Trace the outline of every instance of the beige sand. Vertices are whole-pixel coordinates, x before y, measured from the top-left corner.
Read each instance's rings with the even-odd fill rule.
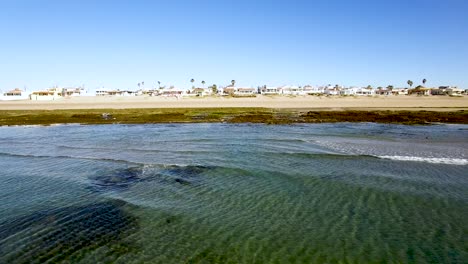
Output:
[[[427,110],[448,111],[468,109],[468,96],[459,97],[437,96],[391,96],[361,97],[324,97],[310,96],[292,97],[276,96],[272,97],[266,96],[258,96],[255,98],[230,98],[226,97],[220,98],[215,97],[199,98],[183,98],[179,99],[175,98],[153,97],[77,97],[62,99],[54,101],[0,101],[0,110],[42,110],[65,109],[101,109],[105,108],[112,109],[137,108],[207,108],[230,107],[252,107],[302,109],[318,109],[322,108],[327,110],[362,109]]]

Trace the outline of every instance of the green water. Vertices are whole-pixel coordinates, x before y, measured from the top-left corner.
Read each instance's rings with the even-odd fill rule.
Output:
[[[467,126],[428,126],[420,127],[368,124],[301,125],[285,126],[203,124],[185,125],[16,127],[0,128],[0,195],[0,263],[68,262],[81,263],[392,263],[468,263],[468,195]]]

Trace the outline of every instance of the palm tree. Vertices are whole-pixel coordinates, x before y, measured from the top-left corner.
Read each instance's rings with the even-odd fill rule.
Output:
[[[410,87],[411,88],[413,84],[414,83],[410,80],[408,80],[407,83]]]
[[[141,84],[139,83],[137,84],[140,89]]]
[[[218,85],[214,84],[211,86],[213,94],[216,94],[218,90],[217,91],[217,86]]]
[[[203,89],[206,82],[203,80],[201,82],[203,86]]]
[[[423,85],[426,85],[424,84],[428,81],[424,78],[422,81]]]
[[[233,86],[235,86],[236,81],[235,80],[231,80],[232,87]]]
[[[195,80],[193,78],[189,81],[192,83],[192,88],[194,88],[193,82],[194,84]]]
[[[141,85],[144,87],[144,80]]]
[[[159,89],[161,89],[161,85],[160,87],[161,82],[159,81],[157,81]]]

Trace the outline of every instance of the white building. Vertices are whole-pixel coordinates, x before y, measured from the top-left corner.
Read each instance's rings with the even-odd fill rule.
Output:
[[[200,96],[200,97],[212,95],[212,89],[206,88],[202,88],[198,87],[191,90],[189,94],[186,95],[196,96]]]
[[[322,87],[316,87],[309,85],[307,85],[303,87],[303,89],[304,93],[308,95],[320,95],[324,94],[324,88]]]
[[[96,93],[95,91],[96,96],[132,96],[136,96],[137,94],[137,92],[128,90],[118,90],[120,89],[114,90],[107,90],[101,89],[103,90],[96,90]]]
[[[37,91],[33,91],[29,96],[30,100],[37,101],[43,101],[58,100],[63,98],[63,90],[64,89],[55,87],[56,88],[50,88],[45,90]]]
[[[29,98],[29,94],[22,90],[18,88],[15,88],[15,89],[2,93],[0,97],[0,100],[24,100]]]
[[[239,96],[253,96],[258,93],[256,88],[247,87],[245,88],[236,88],[235,92],[234,90],[234,95]]]
[[[294,86],[283,86],[279,88],[279,90],[280,94],[285,95],[305,95],[304,89],[302,87]]]
[[[263,87],[261,90],[261,94],[264,95],[276,95],[280,94],[280,91],[278,87]]]
[[[166,97],[176,97],[178,98],[183,96],[187,96],[188,94],[187,90],[186,89],[171,87],[168,89],[164,89],[160,91],[160,95]]]
[[[370,96],[375,95],[375,90],[371,88],[366,88],[362,87],[357,89],[355,95],[362,96]]]
[[[340,94],[342,95],[351,96],[356,95],[357,91],[358,91],[359,87],[347,87],[342,89]]]
[[[325,87],[324,92],[327,95],[339,95],[341,94],[341,90],[342,90],[340,86],[332,86],[330,85]]]

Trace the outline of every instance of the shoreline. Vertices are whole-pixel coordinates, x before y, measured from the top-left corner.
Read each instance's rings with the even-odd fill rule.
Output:
[[[338,97],[303,96],[297,97],[271,96],[259,96],[252,98],[208,97],[179,99],[171,97],[78,97],[66,98],[55,101],[0,101],[0,125],[48,125],[60,123],[65,124],[75,123],[84,124],[111,124],[115,123],[128,124],[161,123],[211,123],[216,122],[282,124],[303,123],[364,122],[411,124],[447,123],[468,124],[468,96],[461,97],[435,96],[428,97],[420,96]]]
[[[321,109],[282,109],[260,108],[137,108],[130,109],[78,109],[56,110],[0,110],[0,126],[36,125],[73,124],[91,125],[100,124],[146,124],[169,123],[248,123],[281,124],[322,123],[353,122],[366,122],[413,125],[421,125],[438,123],[459,124],[468,124],[468,111],[464,110],[435,111],[419,110],[381,110],[372,109],[362,110],[355,110],[343,109],[339,110]]]
[[[199,108],[258,108],[281,109],[309,109],[346,110],[425,110],[443,111],[452,110],[468,110],[468,96],[459,97],[439,96],[388,96],[360,97],[342,96],[338,97],[330,96],[298,96],[294,97],[282,96],[260,96],[254,97],[237,98],[231,97],[206,97],[184,98],[179,99],[172,97],[93,97],[73,97],[50,101],[32,101],[28,100],[8,101],[0,101],[0,110],[58,110],[73,109],[77,110],[82,109],[117,109],[172,108],[186,108],[190,109]]]

